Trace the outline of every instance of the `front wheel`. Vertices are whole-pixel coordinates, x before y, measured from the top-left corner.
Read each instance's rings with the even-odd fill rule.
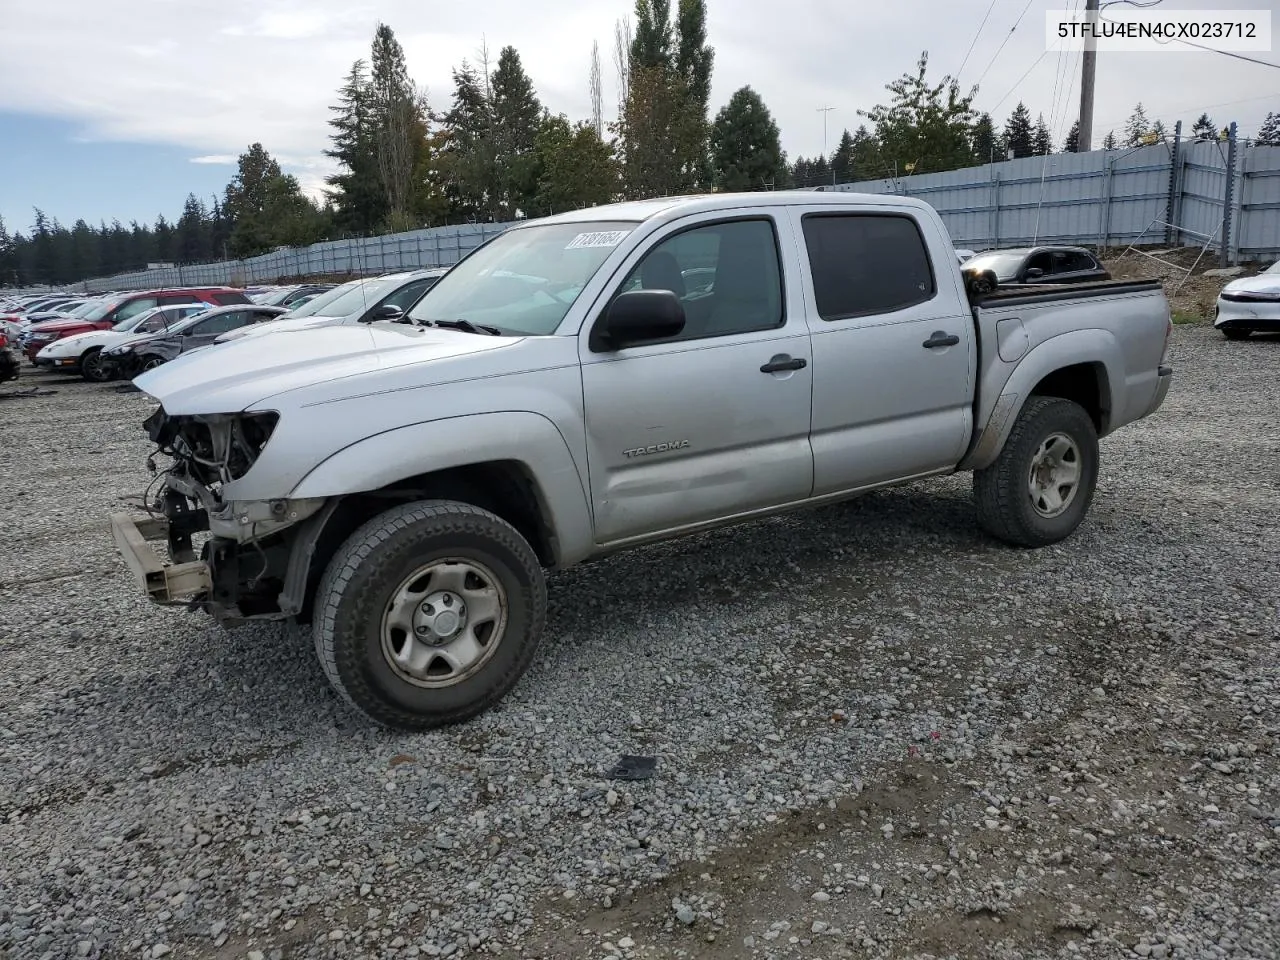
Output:
[[[990,534],[1015,546],[1038,547],[1058,542],[1071,534],[1083,520],[1092,499],[1097,479],[1099,457],[1097,431],[1088,413],[1081,406],[1067,399],[1032,395],[1021,412],[997,460],[989,466],[975,472],[973,482],[979,524]]]
[[[488,511],[457,501],[427,500],[399,506],[378,515],[354,532],[328,564],[316,595],[312,628],[317,654],[330,683],[345,700],[376,723],[403,730],[422,730],[471,719],[496,704],[516,683],[531,661],[544,628],[547,601],[544,575],[533,548],[512,526]]]
[[[80,361],[80,371],[83,378],[91,382],[99,383],[104,382],[110,378],[110,372],[109,365],[104,362],[101,348],[96,348],[85,352]]]
[[[146,372],[154,369],[162,365],[166,361],[162,358],[157,356],[147,356],[139,359],[139,367],[141,372]]]

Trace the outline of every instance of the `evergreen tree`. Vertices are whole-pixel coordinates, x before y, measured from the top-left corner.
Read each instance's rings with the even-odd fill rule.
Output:
[[[1193,142],[1213,141],[1217,139],[1217,132],[1213,122],[1207,113],[1202,113],[1193,125],[1191,133],[1191,138]]]
[[[535,193],[528,206],[536,217],[610,202],[616,198],[620,187],[620,172],[612,146],[601,139],[590,122],[571,126],[564,114],[546,117],[541,124],[535,146],[538,176]]]
[[[477,71],[464,60],[452,73],[455,87],[452,106],[443,119],[444,139],[440,161],[440,176],[444,194],[454,214],[464,219],[487,218],[497,203],[496,160],[493,145],[493,121],[490,108]]]
[[[843,131],[831,161],[836,183],[848,183],[854,181],[854,156],[855,146],[852,136],[846,127]]]
[[[326,193],[333,205],[335,226],[344,233],[368,234],[373,232],[388,216],[389,206],[379,173],[369,83],[364,60],[356,60],[339,91],[339,102],[329,109],[336,115],[327,122],[335,130],[330,136],[333,146],[323,152],[338,162],[340,170],[325,179],[330,188]],[[228,228],[221,238],[215,238],[215,249],[220,250],[230,233]]]
[[[1038,116],[1037,121],[1032,133],[1032,155],[1042,156],[1052,153],[1053,146],[1050,132],[1041,112]]]
[[[831,183],[831,179],[830,166],[826,157],[821,155],[811,161],[809,173],[811,186],[827,185]]]
[[[1117,142],[1114,131],[1109,131],[1103,141],[1102,149],[1107,150],[1112,150],[1117,149]]]
[[[1149,132],[1150,124],[1143,106],[1139,101],[1130,117],[1126,122],[1124,146],[1129,147],[1136,147],[1142,145],[1144,139]]]
[[[0,217],[0,287],[16,286],[18,282],[18,267],[17,244],[14,238],[8,233],[2,217]]]
[[[989,113],[985,112],[978,116],[974,124],[971,138],[973,159],[976,164],[986,164],[1004,159],[998,147],[998,139],[992,118]]]
[[[426,135],[415,88],[408,74],[403,49],[388,24],[378,23],[372,44],[370,77],[368,90],[370,118],[372,122],[374,151],[388,209],[388,225],[402,231],[411,227],[410,199],[413,193],[412,178]]]
[[[535,150],[542,122],[543,109],[515,48],[508,45],[501,50],[491,81],[490,111],[493,124],[493,140],[498,194],[495,212],[503,219],[512,219],[518,210],[526,210],[533,199],[538,187],[538,174]]]
[[[1280,145],[1280,114],[1269,111],[1254,142],[1259,145]]]
[[[239,258],[257,255],[283,244],[296,245],[313,242],[323,234],[323,218],[316,206],[302,194],[296,178],[283,173],[279,165],[259,143],[253,143],[238,159],[238,171],[225,190],[224,213],[233,222],[228,246],[232,255]],[[157,246],[162,244],[157,226]]]
[[[1005,151],[1012,150],[1014,158],[1021,158],[1033,155],[1035,145],[1029,112],[1023,102],[1019,101],[1005,125],[1003,135]]]
[[[859,125],[853,136],[853,180],[863,180],[879,178],[883,167],[879,142],[865,125]]]
[[[76,219],[71,232],[71,282],[92,278],[98,275],[99,270],[97,237],[92,227],[83,219]],[[0,245],[4,238],[0,235]]]
[[[948,75],[934,86],[926,81],[928,54],[926,50],[919,56],[914,74],[907,73],[885,87],[892,95],[889,104],[878,104],[870,110],[857,112],[874,122],[883,160],[891,166],[896,162],[899,169],[912,165],[915,173],[945,171],[969,165],[972,161],[971,128],[976,118],[971,104],[976,88],[964,97],[960,94],[958,82]]]
[[[670,0],[636,0],[636,26],[629,54],[631,69],[665,69],[670,69],[673,51],[673,32],[670,20]]]
[[[162,262],[170,262],[174,260],[174,246],[175,232],[173,227],[161,213],[157,219],[152,231],[154,239],[154,245],[157,259]]]
[[[776,188],[785,167],[780,142],[778,126],[760,96],[748,85],[734,93],[726,106],[719,111],[713,125],[711,135],[711,153],[716,190],[737,191]],[[848,139],[848,154],[851,162],[852,139],[846,130],[844,137]],[[846,161],[846,174],[850,165]]]
[[[811,186],[811,162],[806,157],[801,156],[796,158],[791,167],[791,180],[794,187],[801,188]]]
[[[212,256],[212,246],[207,212],[202,202],[193,194],[188,194],[182,213],[176,227],[175,250],[175,259],[181,263],[191,263],[209,260]]]
[[[1077,120],[1070,129],[1066,137],[1064,144],[1063,152],[1072,153],[1081,152],[1079,139],[1080,131],[1079,121]]]

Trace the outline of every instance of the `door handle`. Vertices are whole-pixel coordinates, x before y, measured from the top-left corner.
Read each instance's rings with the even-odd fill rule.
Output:
[[[943,331],[935,331],[928,340],[924,341],[922,345],[925,349],[930,349],[955,345],[959,343],[960,339],[958,335],[949,335]]]
[[[803,358],[793,358],[788,354],[775,354],[768,362],[760,367],[761,372],[770,373],[804,368],[807,364],[807,360]]]

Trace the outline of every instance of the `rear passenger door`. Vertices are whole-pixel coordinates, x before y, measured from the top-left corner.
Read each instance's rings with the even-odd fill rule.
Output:
[[[795,208],[795,223],[809,267],[805,285],[806,312],[813,343],[813,402],[811,442],[814,455],[814,497],[944,470],[958,464],[970,436],[976,368],[973,321],[958,273],[946,259],[938,270],[931,249],[948,258],[949,245],[938,224],[902,208],[841,212],[818,208]]]
[[[192,325],[182,336],[182,353],[212,343],[217,336],[252,322],[253,314],[247,310],[234,310],[215,315]]]

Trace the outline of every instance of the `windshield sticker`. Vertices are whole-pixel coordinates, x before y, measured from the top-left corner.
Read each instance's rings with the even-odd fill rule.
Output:
[[[568,243],[564,249],[575,249],[605,247],[616,247],[627,235],[628,231],[612,231],[608,232],[581,233],[576,236]]]

